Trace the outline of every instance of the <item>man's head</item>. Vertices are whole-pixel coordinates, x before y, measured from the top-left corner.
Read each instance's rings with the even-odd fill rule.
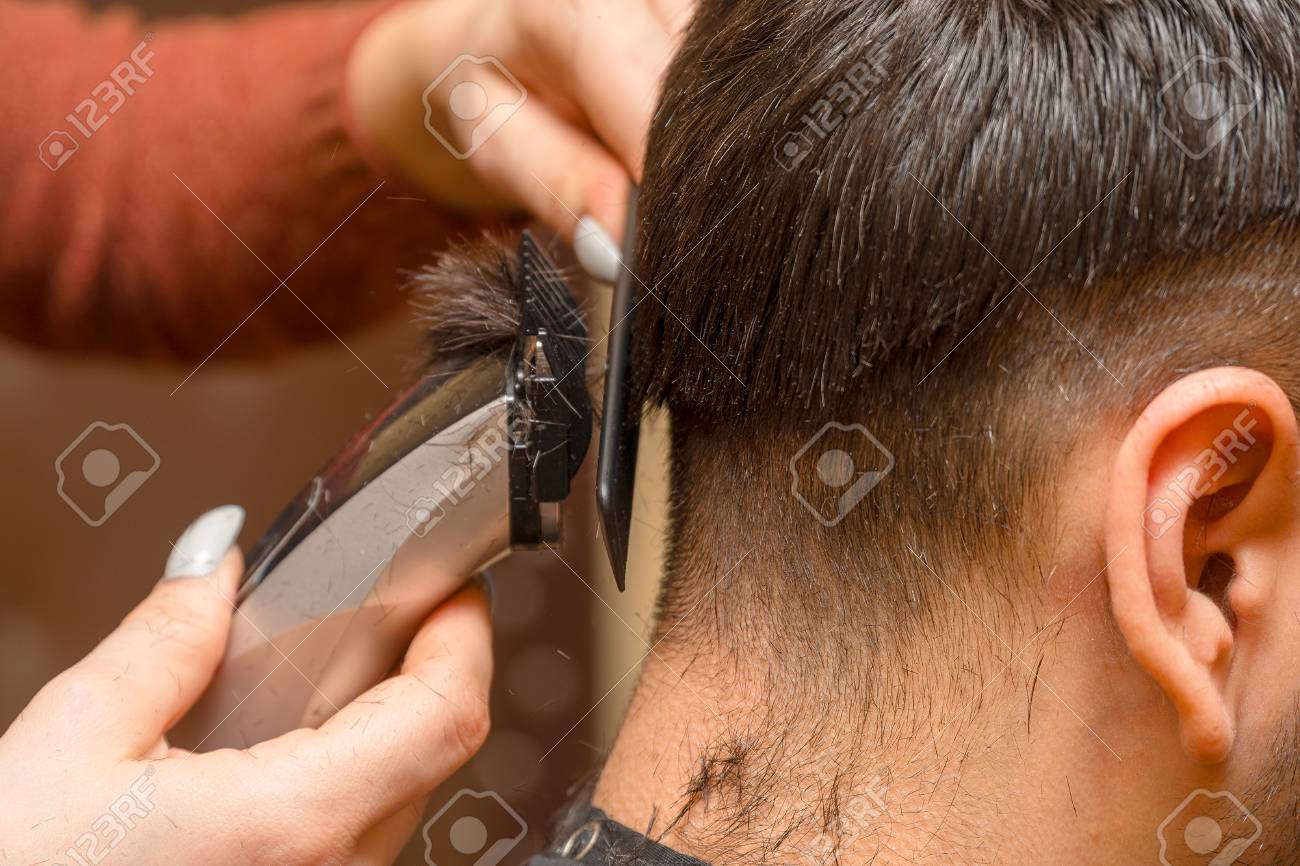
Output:
[[[1285,2],[1031,2],[734,0],[703,5],[669,74],[652,133],[642,198],[637,273],[653,295],[638,306],[637,372],[644,398],[667,408],[673,426],[672,533],[660,628],[669,652],[687,657],[703,646],[780,686],[767,709],[773,728],[821,719],[823,745],[889,757],[897,780],[944,745],[1015,752],[1017,783],[1042,772],[1035,789],[1000,787],[999,802],[1076,811],[1074,830],[1107,830],[1112,846],[1156,838],[1157,824],[1187,845],[1188,808],[1232,813],[1226,797],[1177,809],[1195,790],[1232,790],[1262,823],[1226,825],[1220,847],[1251,835],[1248,862],[1293,862],[1300,646],[1300,471],[1295,408],[1300,389],[1300,8]],[[736,783],[732,804],[743,808],[737,754],[750,756],[749,777],[789,774],[798,761],[743,730],[715,755]]]

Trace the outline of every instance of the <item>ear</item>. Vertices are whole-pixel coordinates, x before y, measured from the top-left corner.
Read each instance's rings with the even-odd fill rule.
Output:
[[[1242,667],[1231,662],[1251,641],[1262,642],[1263,613],[1275,596],[1286,548],[1300,541],[1296,504],[1297,421],[1289,399],[1273,380],[1257,371],[1241,368],[1217,368],[1192,374],[1171,385],[1150,403],[1128,430],[1113,467],[1106,520],[1108,577],[1114,619],[1132,655],[1166,693],[1178,714],[1182,746],[1194,761],[1211,765],[1226,759],[1233,745],[1242,686]]]

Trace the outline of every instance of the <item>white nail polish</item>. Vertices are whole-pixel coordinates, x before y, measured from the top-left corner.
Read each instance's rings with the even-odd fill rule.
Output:
[[[575,234],[574,251],[580,264],[595,279],[611,284],[616,281],[622,264],[620,250],[606,231],[590,215],[580,218]]]
[[[212,572],[234,544],[243,525],[245,513],[241,506],[227,505],[210,510],[201,516],[188,527],[174,545],[166,564],[163,579],[204,576]]]

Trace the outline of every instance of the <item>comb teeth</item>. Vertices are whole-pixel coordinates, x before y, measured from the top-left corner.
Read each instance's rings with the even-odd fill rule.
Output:
[[[584,349],[587,341],[587,330],[581,313],[566,284],[554,266],[537,245],[530,233],[524,232],[519,243],[519,268],[520,304],[522,312],[521,326],[524,332],[534,334],[543,329],[553,338],[548,341],[548,352],[557,378],[565,378],[585,361]],[[585,376],[578,376],[578,382],[585,382]]]

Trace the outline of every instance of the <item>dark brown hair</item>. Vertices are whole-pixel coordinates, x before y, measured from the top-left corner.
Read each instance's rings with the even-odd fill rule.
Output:
[[[1082,433],[1126,414],[1179,374],[1218,363],[1248,363],[1297,391],[1295,224],[1300,192],[1300,7],[1284,0],[1062,0],[705,0],[671,68],[649,141],[636,262],[646,295],[637,309],[636,368],[640,396],[668,410],[673,426],[673,524],[664,622],[705,613],[727,643],[822,639],[844,621],[879,623],[884,612],[906,611],[919,634],[932,634],[953,604],[934,577],[1051,541],[1067,530],[1054,523],[1054,474]],[[840,423],[823,442],[849,444],[859,424],[869,432],[882,481],[833,526],[814,519],[792,490],[808,480],[794,460],[829,422]],[[1000,616],[1013,617],[1026,581],[991,568],[982,582]],[[874,632],[855,630],[854,641],[871,645]]]

